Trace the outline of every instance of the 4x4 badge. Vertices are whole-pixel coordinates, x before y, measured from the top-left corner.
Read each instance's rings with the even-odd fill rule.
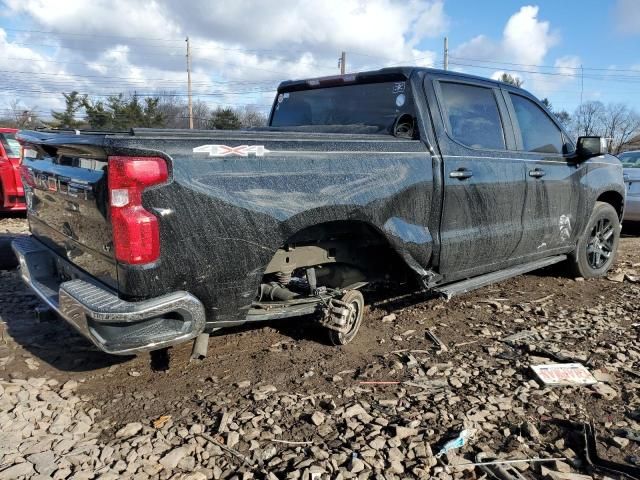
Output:
[[[262,145],[242,145],[233,147],[219,144],[213,144],[211,145],[204,145],[193,148],[193,153],[207,153],[211,157],[223,157],[232,155],[246,157],[250,155],[259,156],[263,156],[270,151]]]

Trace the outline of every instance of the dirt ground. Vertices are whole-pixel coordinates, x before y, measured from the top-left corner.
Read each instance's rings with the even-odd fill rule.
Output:
[[[174,422],[188,424],[194,419],[217,415],[215,396],[232,403],[249,395],[242,385],[273,385],[279,391],[302,395],[326,394],[343,401],[364,388],[363,399],[399,396],[397,385],[365,387],[362,381],[410,381],[413,377],[409,367],[412,356],[432,365],[448,365],[462,380],[460,387],[451,381],[460,405],[485,387],[498,396],[509,393],[517,399],[519,386],[536,379],[528,367],[532,359],[549,358],[549,351],[609,375],[617,394],[611,400],[586,387],[559,387],[543,389],[523,402],[527,417],[539,425],[545,418],[556,416],[592,421],[606,438],[619,425],[629,425],[629,414],[639,414],[640,350],[640,283],[605,279],[589,280],[566,278],[558,266],[502,282],[450,300],[413,297],[370,305],[357,339],[350,345],[335,348],[327,342],[325,331],[304,320],[284,321],[224,331],[211,337],[208,358],[189,363],[190,344],[171,349],[168,370],[163,358],[111,356],[101,353],[59,319],[33,316],[40,303],[21,282],[17,271],[0,271],[0,378],[47,377],[63,382],[73,379],[81,383],[78,392],[100,411],[100,419],[106,427],[101,436],[107,442],[117,428],[132,421],[147,424],[162,415],[171,415]],[[633,230],[623,236],[615,272],[640,273],[640,239]],[[543,334],[543,347],[527,344],[511,347],[500,341],[507,335],[531,328]],[[622,461],[640,457],[640,444],[634,441],[620,448],[609,442],[601,446],[603,455]],[[291,428],[283,433],[283,438],[295,440],[311,438],[315,427],[307,421],[291,419]],[[23,218],[0,218],[0,232],[20,233],[27,229]],[[439,353],[425,333],[430,328],[449,349]],[[504,385],[484,378],[484,372],[511,377]],[[452,418],[457,417],[456,406],[450,399],[447,408]],[[393,311],[395,319],[385,317]]]

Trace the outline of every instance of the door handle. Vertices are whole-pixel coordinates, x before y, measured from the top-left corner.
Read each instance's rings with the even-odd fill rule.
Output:
[[[465,168],[460,168],[456,170],[449,173],[449,177],[452,178],[456,178],[460,180],[468,179],[469,178],[473,176],[473,172],[472,171]]]
[[[547,173],[543,170],[538,168],[533,169],[535,170],[530,170],[529,172],[529,176],[536,178],[540,178],[545,176],[546,174]]]

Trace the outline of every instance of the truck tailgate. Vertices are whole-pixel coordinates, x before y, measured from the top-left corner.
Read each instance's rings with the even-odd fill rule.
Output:
[[[25,151],[22,167],[22,173],[25,184],[30,228],[35,237],[77,266],[112,288],[117,289],[117,271],[112,242],[112,228],[108,218],[107,157],[101,146],[105,135],[50,134],[39,132],[22,132],[19,137]]]

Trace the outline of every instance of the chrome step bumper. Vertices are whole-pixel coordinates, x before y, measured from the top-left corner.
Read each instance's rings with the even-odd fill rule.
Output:
[[[206,317],[203,305],[195,296],[183,291],[174,292],[155,298],[138,302],[130,302],[119,299],[117,294],[68,262],[36,239],[28,237],[12,241],[12,247],[19,261],[22,279],[45,303],[99,348],[107,353],[124,355],[159,349],[181,343],[194,338],[204,330]],[[58,273],[62,267],[71,280],[62,281]]]

